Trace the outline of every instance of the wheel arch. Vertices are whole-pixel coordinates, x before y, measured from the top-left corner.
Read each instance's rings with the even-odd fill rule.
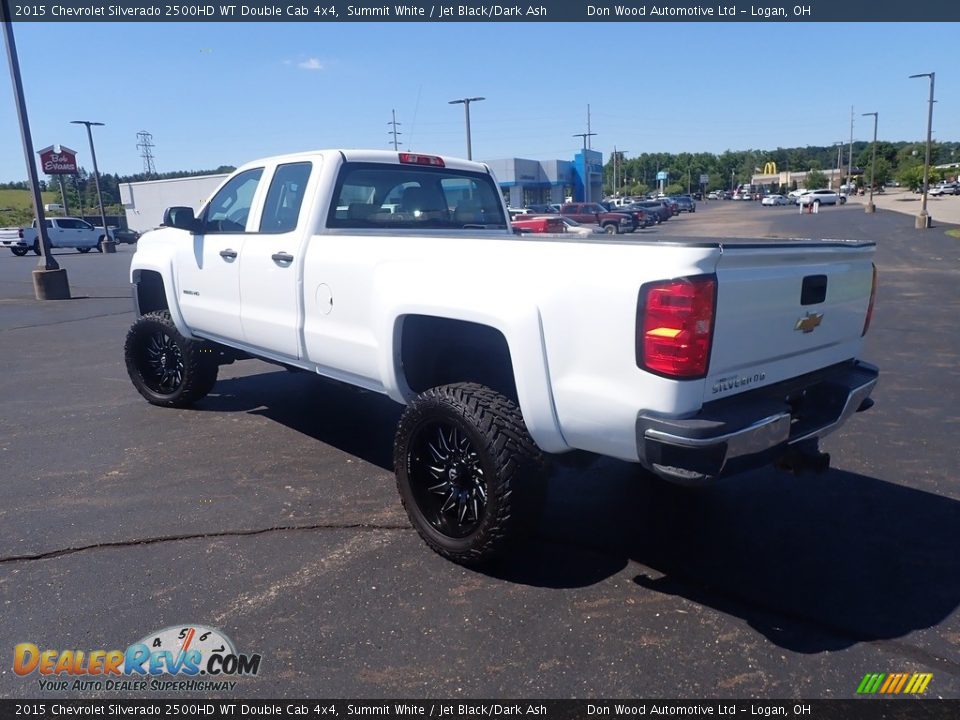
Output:
[[[150,264],[131,268],[132,297],[135,311],[137,318],[149,312],[161,310],[168,310],[177,330],[186,338],[193,337],[185,323],[176,300],[172,269],[158,264]]]
[[[405,403],[430,387],[458,382],[478,382],[514,399],[519,405],[530,434],[541,449],[548,452],[562,452],[570,449],[560,430],[553,398],[539,315],[535,309],[527,316],[495,317],[474,312],[452,313],[412,307],[409,312],[396,313],[390,331],[390,361],[383,371],[389,393]]]

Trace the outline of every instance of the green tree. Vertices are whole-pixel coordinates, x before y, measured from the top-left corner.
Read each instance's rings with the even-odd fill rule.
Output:
[[[813,169],[808,171],[804,184],[807,189],[815,189],[825,187],[827,184],[828,180],[826,175],[818,169]]]
[[[897,173],[897,179],[901,185],[912,190],[922,190],[924,169],[923,165],[912,165],[901,168]],[[930,168],[929,183],[932,185],[940,180],[940,172],[935,168]]]
[[[668,195],[677,195],[684,194],[686,190],[684,185],[680,183],[672,183],[667,185],[664,192]]]

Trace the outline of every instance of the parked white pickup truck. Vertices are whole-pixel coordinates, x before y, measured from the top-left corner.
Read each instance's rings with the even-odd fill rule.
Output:
[[[622,239],[617,236],[513,235],[496,180],[484,164],[434,156],[380,151],[329,150],[258,160],[235,171],[195,215],[190,208],[168,208],[162,228],[144,234],[132,259],[131,277],[138,318],[125,339],[125,363],[135,388],[152,404],[182,408],[213,389],[219,364],[250,356],[313,372],[387,395],[406,406],[395,437],[394,458],[398,489],[412,523],[432,549],[462,564],[484,562],[503,549],[542,490],[544,454],[580,449],[635,462],[669,480],[697,484],[747,468],[774,463],[795,470],[827,467],[816,442],[868,406],[879,371],[857,359],[870,320],[876,282],[872,242],[819,241]]]
[[[113,240],[114,228],[109,228],[105,233],[102,226],[95,226],[79,218],[65,217],[57,217],[44,220],[52,248],[74,248],[83,254],[93,249],[99,249],[99,244],[106,236]],[[17,256],[24,256],[32,249],[36,255],[40,254],[37,233],[37,222],[35,218],[30,227],[20,229],[17,237],[0,236],[0,247],[8,247]]]

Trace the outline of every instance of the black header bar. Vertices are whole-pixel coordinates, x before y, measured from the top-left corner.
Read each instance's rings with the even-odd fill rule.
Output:
[[[261,2],[153,2],[141,0],[8,0],[13,22],[611,22],[754,22],[758,23],[797,22],[960,22],[960,2],[941,0],[771,0],[756,2],[677,2],[673,0],[659,2],[591,0],[544,0],[511,4],[475,0],[379,3],[368,0],[325,0]]]
[[[707,718],[725,720],[740,718],[755,720],[784,717],[811,720],[952,720],[960,713],[960,700],[873,699],[843,700],[515,700],[280,700],[205,699],[133,700],[118,699],[72,700],[49,697],[37,700],[0,700],[0,718],[118,717],[239,718],[326,718],[387,717],[401,720],[427,718],[442,720],[524,718],[531,720],[588,720],[594,718]]]

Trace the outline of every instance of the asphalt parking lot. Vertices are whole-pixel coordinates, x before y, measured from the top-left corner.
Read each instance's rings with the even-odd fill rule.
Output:
[[[824,443],[835,467],[821,476],[792,477],[772,470],[751,473],[693,493],[665,485],[624,463],[581,456],[553,468],[547,510],[535,539],[502,563],[483,572],[458,568],[430,552],[410,527],[395,491],[390,457],[398,406],[376,395],[251,360],[224,367],[214,393],[188,412],[150,407],[132,388],[122,364],[122,342],[133,315],[126,280],[132,247],[110,256],[61,252],[76,299],[43,303],[34,302],[29,276],[36,258],[0,254],[0,474],[4,490],[0,513],[0,654],[0,697],[132,697],[143,693],[43,693],[34,675],[23,679],[11,671],[13,645],[29,641],[43,648],[120,649],[162,627],[198,623],[220,628],[243,651],[264,656],[259,676],[241,679],[229,695],[242,697],[731,698],[851,698],[866,672],[933,672],[927,696],[960,698],[960,410],[960,298],[960,240],[937,228],[916,232],[911,216],[883,211],[867,216],[859,206],[823,209],[817,216],[751,203],[711,202],[644,234],[665,239],[675,235],[875,238],[881,289],[863,357],[882,367],[875,406]]]

